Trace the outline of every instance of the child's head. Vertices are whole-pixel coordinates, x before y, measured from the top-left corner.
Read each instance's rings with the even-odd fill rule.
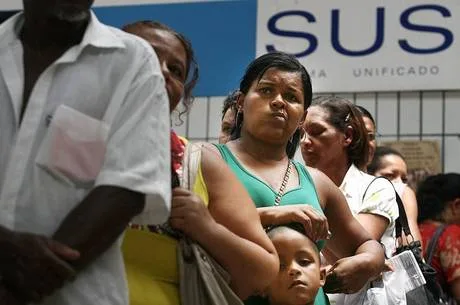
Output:
[[[278,226],[268,230],[267,234],[273,243],[278,253],[280,261],[280,269],[278,275],[268,288],[266,295],[268,298],[270,305],[292,305],[296,304],[300,305],[313,304],[319,288],[323,286],[325,282],[325,270],[321,268],[321,264],[319,255],[319,251],[315,243],[304,234],[303,226],[299,224],[290,224],[288,225]]]

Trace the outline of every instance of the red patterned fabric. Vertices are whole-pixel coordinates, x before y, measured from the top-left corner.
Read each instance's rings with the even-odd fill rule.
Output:
[[[173,176],[176,172],[176,177],[180,175],[180,172],[182,168],[182,163],[185,151],[186,140],[179,137],[175,132],[171,130],[170,135],[171,141],[171,172]],[[130,228],[142,230],[147,229],[151,231],[157,233],[167,233],[173,237],[174,232],[170,230],[169,225],[157,225],[139,226],[141,225],[130,224]]]
[[[438,278],[441,283],[448,283],[460,277],[460,225],[453,224],[448,226],[447,227],[439,239],[433,258],[432,265],[438,273]],[[419,227],[423,242],[423,251],[425,252],[429,242],[436,231],[437,225],[431,222],[426,222],[419,225]]]
[[[181,138],[173,131],[171,129],[171,168],[172,172],[176,172],[177,174],[178,170],[182,167],[182,161],[184,154],[185,148],[185,144]]]

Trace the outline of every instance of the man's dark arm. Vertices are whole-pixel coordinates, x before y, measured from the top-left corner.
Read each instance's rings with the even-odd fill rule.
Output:
[[[86,198],[75,208],[66,217],[52,238],[80,252],[80,257],[77,261],[68,262],[79,271],[98,257],[113,244],[126,228],[132,218],[142,212],[145,204],[145,195],[137,192],[122,188],[113,186],[98,186],[90,192]]]

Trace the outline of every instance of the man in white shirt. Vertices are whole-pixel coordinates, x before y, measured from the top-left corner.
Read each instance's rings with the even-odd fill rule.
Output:
[[[128,305],[128,300],[119,237],[129,222],[153,224],[163,223],[169,215],[170,201],[169,105],[160,66],[152,48],[140,39],[101,24],[90,10],[94,0],[23,0],[24,10],[0,25],[0,303],[4,305],[38,303],[46,305],[88,304],[109,305]]]

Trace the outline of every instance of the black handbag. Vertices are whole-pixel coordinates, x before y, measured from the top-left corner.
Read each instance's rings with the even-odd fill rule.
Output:
[[[430,264],[432,259],[425,261],[422,254],[422,249],[420,241],[415,241],[411,233],[407,218],[407,215],[402,200],[394,188],[397,204],[398,204],[399,217],[395,220],[395,235],[397,242],[397,246],[394,255],[407,251],[411,251],[414,256],[426,282],[427,283],[406,293],[406,297],[407,305],[456,305],[447,296],[438,282],[436,276],[437,272]],[[371,183],[376,179],[385,179],[389,181],[394,189],[393,183],[384,177],[376,177]],[[442,232],[441,231],[437,237],[438,239]],[[406,243],[403,243],[403,238],[405,239]],[[436,246],[437,239],[434,244]],[[404,238],[402,234],[404,231]]]

